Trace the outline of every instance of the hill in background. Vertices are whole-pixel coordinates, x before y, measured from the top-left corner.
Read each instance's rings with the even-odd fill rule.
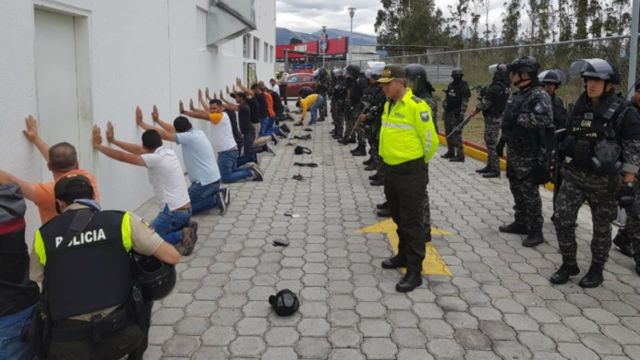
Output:
[[[293,31],[286,28],[276,27],[276,41],[277,45],[285,45],[289,44],[291,38],[296,38],[301,40],[304,42],[319,40],[322,31],[320,30],[310,34],[306,33]],[[353,32],[352,44],[357,45],[375,45],[377,41],[376,36]],[[349,31],[328,28],[327,31],[329,38],[345,37],[349,37]]]

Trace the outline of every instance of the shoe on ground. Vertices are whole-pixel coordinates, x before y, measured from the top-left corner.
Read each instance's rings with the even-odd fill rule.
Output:
[[[381,178],[380,174],[378,173],[376,173],[368,177],[369,180],[377,180]]]
[[[441,155],[441,158],[448,159],[453,157],[455,155],[452,152],[448,151],[445,154]]]
[[[603,264],[592,263],[585,276],[580,280],[579,285],[584,288],[593,288],[597,287],[601,285],[603,281]]]
[[[361,163],[364,165],[369,165],[373,163],[374,159],[371,157],[369,157],[369,158]]]
[[[388,209],[389,207],[388,202],[386,201],[380,204],[377,204],[376,207],[378,210]]]
[[[490,171],[489,166],[486,166],[480,169],[475,170],[477,174],[482,174],[486,173]]]
[[[522,246],[527,247],[534,247],[543,243],[544,243],[544,238],[542,234],[538,234],[534,235],[530,234],[522,241]]]
[[[267,153],[275,156],[276,155],[275,151],[270,147],[271,146],[265,145],[266,147],[266,151]]]
[[[374,164],[370,164],[365,167],[365,171],[373,171],[377,169],[377,166]]]
[[[514,223],[499,227],[499,231],[505,233],[523,235],[528,235],[528,229],[525,225],[514,222]]]
[[[484,178],[499,178],[500,176],[500,171],[488,171],[482,174],[483,179]]]
[[[275,145],[279,144],[278,143],[278,140],[276,135],[275,134],[271,134],[271,136],[270,134],[271,140],[274,144]]]
[[[230,204],[230,189],[226,188],[219,190],[219,192],[215,195],[217,195],[217,199],[216,199],[218,206],[220,210],[220,214],[221,216],[225,215],[228,209],[228,205]]]
[[[384,208],[386,209],[381,209],[377,211],[376,215],[379,217],[391,217],[391,212],[389,208]]]
[[[186,256],[190,255],[193,251],[195,244],[197,240],[197,222],[190,222],[189,225],[182,229],[183,237],[181,242],[181,246],[177,248],[181,251],[182,255]]]
[[[356,139],[354,138],[350,138],[352,139],[348,139],[347,142],[349,144],[354,144],[356,143]]]
[[[263,181],[264,175],[261,170],[257,166],[251,168],[251,171],[253,174],[252,180],[255,181]]]
[[[290,133],[291,131],[291,130],[286,124],[282,123],[278,126],[280,126],[280,129],[287,133]]]
[[[370,185],[373,186],[382,186],[384,185],[384,181],[381,179],[376,179],[378,180],[374,180],[370,182]]]
[[[561,266],[550,278],[550,283],[558,285],[567,283],[570,277],[574,276],[579,274],[580,270],[577,264],[569,265],[563,262]]]
[[[449,161],[452,162],[463,162],[465,161],[465,157],[463,156],[457,156],[449,158]]]
[[[320,122],[324,122],[326,120],[324,116],[320,117],[319,117],[317,121]]]
[[[414,270],[412,271],[408,271],[404,276],[396,285],[396,291],[403,293],[411,292],[416,288],[422,285],[422,281],[423,283],[421,272]]]
[[[397,255],[390,258],[388,258],[382,261],[381,266],[382,268],[387,269],[394,269],[402,267],[406,267],[406,259],[402,258]]]
[[[282,139],[286,139],[287,138],[287,134],[280,129],[281,130],[279,130],[275,133],[278,137]]]
[[[636,264],[636,265],[635,269],[637,274],[640,275],[640,254],[636,255],[634,257]]]
[[[299,126],[303,126],[303,124],[301,123],[295,123],[292,125],[298,127]]]

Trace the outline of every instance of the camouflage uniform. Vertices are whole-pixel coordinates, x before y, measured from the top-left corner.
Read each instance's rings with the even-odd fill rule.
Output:
[[[542,236],[542,229],[543,221],[539,188],[541,181],[537,176],[547,172],[546,167],[541,158],[544,154],[542,150],[544,143],[539,134],[543,134],[546,128],[552,126],[553,119],[551,99],[540,85],[532,85],[521,89],[510,97],[504,110],[502,129],[507,145],[507,175],[514,200],[515,223],[526,226],[527,231],[530,236]]]
[[[444,104],[445,113],[444,114],[445,130],[447,135],[451,133],[455,127],[459,125],[463,120],[467,108],[470,95],[470,90],[466,81],[462,80],[458,80],[450,83],[446,91],[446,96]],[[455,156],[463,156],[462,131],[458,131],[448,138],[448,151]]]
[[[342,139],[344,135],[344,122],[346,90],[344,77],[336,78],[331,90],[330,94],[331,100],[331,111],[332,119],[334,127],[334,138],[338,139]]]
[[[554,222],[561,254],[574,259],[577,251],[575,232],[577,215],[580,208],[586,200],[592,211],[593,233],[591,244],[592,263],[601,266],[606,262],[611,245],[611,222],[617,217],[617,196],[621,183],[619,170],[608,171],[596,169],[593,163],[595,144],[605,138],[605,123],[615,131],[615,142],[621,146],[622,171],[636,174],[640,165],[640,119],[637,112],[611,91],[601,97],[598,105],[593,106],[583,93],[576,103],[567,124],[567,132],[560,148],[565,159],[562,171],[562,182],[555,201]],[[608,120],[604,115],[608,113],[612,115]],[[636,225],[632,223],[632,228]]]
[[[480,97],[480,102],[477,109],[483,111],[484,123],[484,139],[487,150],[488,158],[486,172],[500,172],[499,163],[499,157],[497,151],[497,147],[500,136],[500,130],[502,123],[502,117],[509,95],[509,87],[507,81],[502,73],[496,73],[489,87],[481,90]]]
[[[369,107],[365,113],[367,117],[366,124],[369,129],[368,138],[370,146],[370,150],[369,153],[378,169],[382,169],[382,162],[379,156],[378,150],[379,144],[379,139],[381,124],[381,118],[386,98],[382,89],[382,88],[376,85],[371,85],[367,90],[366,96],[369,103]]]

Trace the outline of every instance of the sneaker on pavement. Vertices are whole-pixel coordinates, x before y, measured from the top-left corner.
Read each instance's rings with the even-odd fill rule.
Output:
[[[221,216],[225,214],[227,210],[227,204],[225,201],[224,196],[224,191],[222,190],[215,194],[216,199],[216,203],[219,209],[220,209],[220,213],[219,213]]]
[[[266,147],[266,151],[267,153],[275,156],[276,155],[275,151],[270,147],[271,146],[265,145]]]
[[[271,134],[271,139],[275,146],[276,145],[278,144],[278,140],[276,135],[275,134]]]
[[[181,242],[181,247],[175,247],[181,251],[182,255],[186,256],[190,255],[193,251],[195,244],[197,240],[197,235],[191,222],[190,222],[188,226],[182,229],[183,234],[183,238]],[[195,230],[197,230],[197,223],[195,223]]]
[[[252,180],[255,181],[263,181],[263,178],[264,176],[261,170],[256,166],[257,167],[252,167],[251,170],[253,174],[253,176]]]

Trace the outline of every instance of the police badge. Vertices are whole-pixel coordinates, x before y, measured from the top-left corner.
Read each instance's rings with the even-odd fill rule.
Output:
[[[422,112],[421,111],[420,116],[423,122],[429,122],[430,120],[430,116],[428,112]]]

